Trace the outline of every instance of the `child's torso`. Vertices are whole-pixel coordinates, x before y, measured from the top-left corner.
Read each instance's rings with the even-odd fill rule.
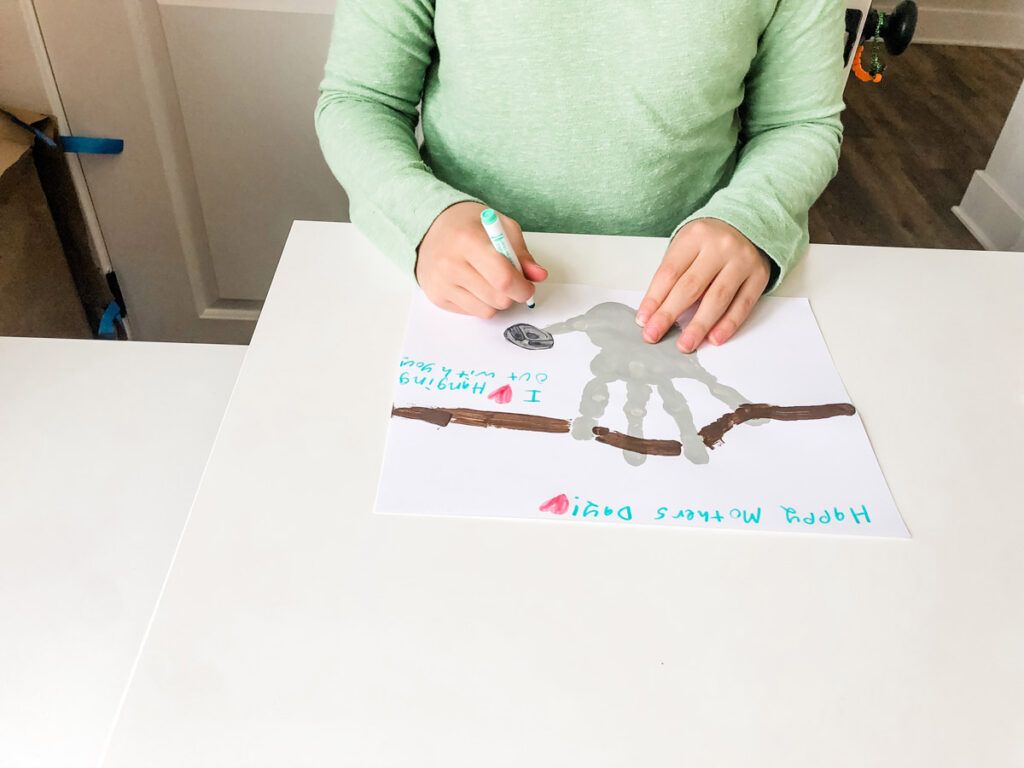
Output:
[[[665,235],[728,178],[734,163],[739,122],[736,111],[743,99],[744,81],[774,7],[772,0],[722,0],[619,2],[604,0],[516,0],[486,4],[475,0],[436,0],[434,26],[437,48],[424,90],[424,155],[439,177],[517,218],[526,229]]]

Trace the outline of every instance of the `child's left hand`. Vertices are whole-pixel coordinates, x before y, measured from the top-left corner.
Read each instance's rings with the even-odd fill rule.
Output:
[[[700,298],[700,304],[692,320],[684,329],[677,342],[677,347],[684,353],[693,352],[706,337],[712,344],[719,345],[729,339],[745,320],[768,284],[771,273],[769,258],[737,230],[723,221],[709,218],[695,220],[680,229],[673,238],[639,308],[636,320],[643,327],[642,338],[651,344],[659,341],[681,314]]]

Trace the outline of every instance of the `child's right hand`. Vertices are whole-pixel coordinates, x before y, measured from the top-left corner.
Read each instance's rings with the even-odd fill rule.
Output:
[[[447,208],[434,220],[420,244],[415,270],[417,281],[430,301],[443,309],[486,319],[515,302],[524,302],[534,294],[534,285],[529,281],[538,282],[547,278],[547,271],[538,265],[526,248],[520,226],[512,219],[499,213],[502,225],[522,267],[523,275],[503,256],[496,251],[481,222],[480,216],[486,207],[476,202],[461,202]]]

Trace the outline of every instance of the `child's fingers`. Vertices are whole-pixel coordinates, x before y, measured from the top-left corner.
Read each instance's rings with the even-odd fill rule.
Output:
[[[649,343],[657,343],[684,312],[692,306],[702,295],[715,278],[720,268],[718,261],[710,258],[697,258],[679,278],[666,297],[663,303],[654,310],[643,329],[642,338]]]
[[[475,295],[465,288],[460,286],[452,286],[449,301],[461,310],[463,314],[472,315],[482,319],[490,319],[495,315],[496,309],[482,301]]]
[[[743,283],[726,312],[710,331],[707,339],[714,345],[722,344],[732,337],[735,332],[747,318],[761,295],[767,282],[751,276]]]
[[[697,257],[699,250],[685,236],[673,240],[654,276],[646,293],[639,306],[636,318],[637,325],[646,326],[656,312],[664,303],[679,280]]]
[[[677,342],[677,347],[684,353],[693,352],[704,339],[708,332],[723,316],[729,308],[743,281],[743,276],[726,266],[715,278],[707,288],[694,316],[683,330]]]
[[[439,308],[449,312],[470,316],[471,313],[454,302],[451,297],[455,292],[454,287],[449,287],[444,295],[439,296],[431,292],[423,291],[429,301]]]
[[[453,284],[466,290],[482,302],[495,310],[507,309],[511,305],[513,300],[507,294],[496,289],[488,279],[473,267],[471,263],[467,262],[461,265],[455,278]],[[511,271],[516,272],[508,264],[506,260],[499,256],[505,264]]]
[[[485,279],[496,295],[505,299],[504,306],[491,302],[488,297],[474,291],[478,296],[499,309],[507,308],[513,301],[523,303],[533,295],[534,287],[511,263],[508,259],[497,252],[488,244],[487,248],[473,253],[468,264]]]
[[[470,314],[452,301],[448,300],[442,300],[437,302],[437,306],[446,311],[458,314],[470,316]]]

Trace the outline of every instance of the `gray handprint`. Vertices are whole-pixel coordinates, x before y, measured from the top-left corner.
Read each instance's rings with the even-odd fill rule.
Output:
[[[713,395],[733,410],[750,401],[734,389],[721,383],[699,363],[696,355],[680,353],[673,342],[682,330],[674,325],[658,344],[645,343],[634,321],[636,310],[618,302],[606,302],[595,306],[583,314],[541,329],[520,324],[505,330],[507,340],[525,349],[547,349],[554,345],[551,336],[582,331],[599,350],[589,365],[594,376],[584,387],[580,405],[580,416],[572,421],[572,435],[579,440],[593,439],[598,420],[606,411],[609,400],[608,384],[620,380],[626,384],[625,412],[630,436],[643,438],[643,425],[652,391],[656,389],[666,412],[673,418],[678,428],[684,456],[693,463],[703,464],[709,461],[707,449],[695,425],[686,399],[674,386],[674,379],[691,379],[703,383]],[[646,460],[646,454],[624,449],[625,461],[637,467]]]

